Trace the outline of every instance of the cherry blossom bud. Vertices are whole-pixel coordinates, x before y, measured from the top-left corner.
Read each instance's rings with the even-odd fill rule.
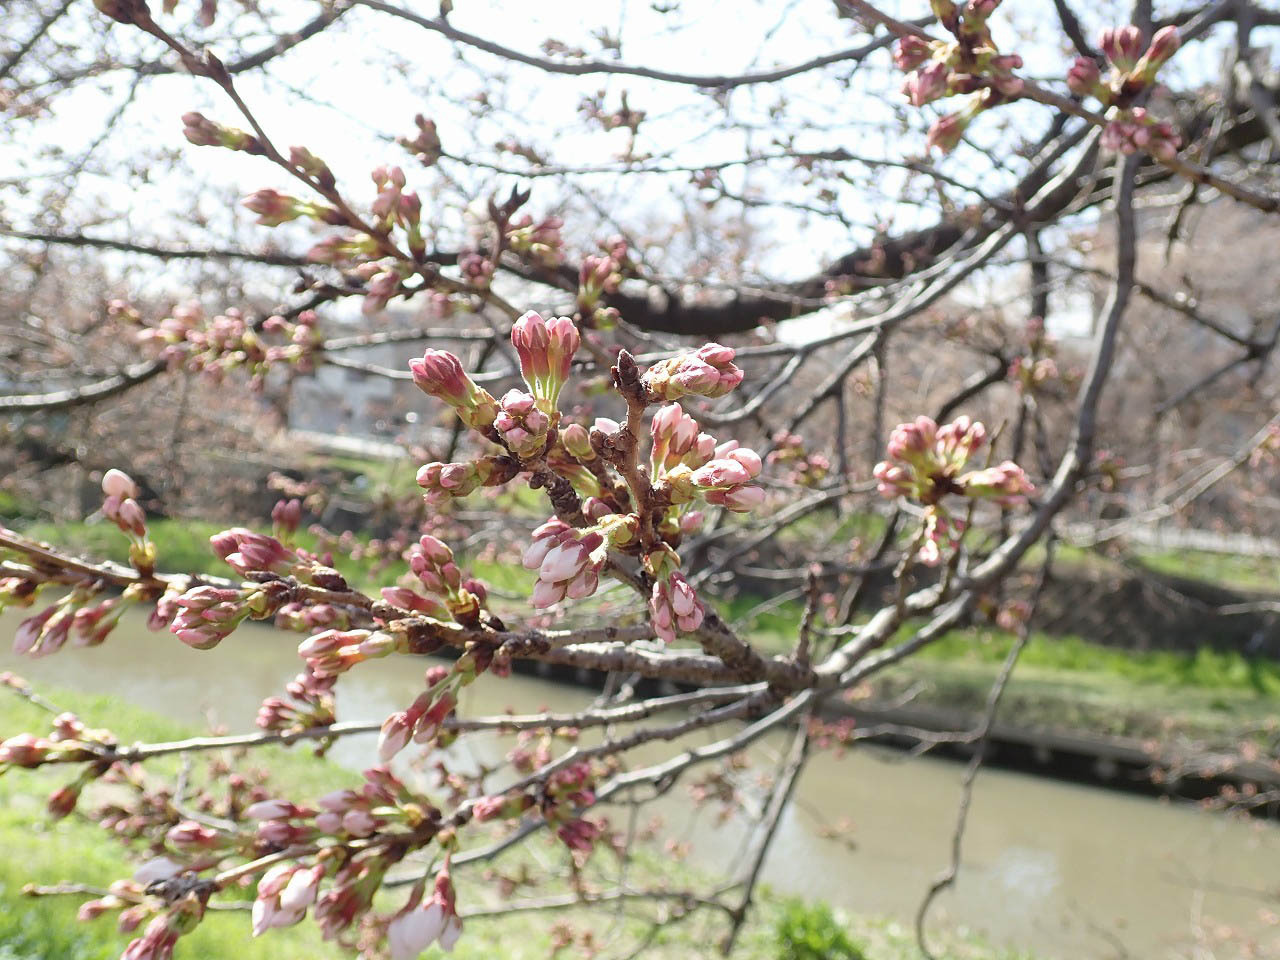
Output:
[[[492,424],[512,452],[523,458],[534,457],[542,453],[546,446],[550,422],[548,415],[537,406],[537,400],[534,395],[513,388],[502,397],[500,410]]]
[[[137,498],[140,494],[137,484],[125,473],[117,469],[112,468],[105,472],[101,484],[104,495],[122,500],[130,498]]]
[[[46,804],[46,810],[52,819],[56,820],[64,818],[74,811],[80,795],[80,790],[77,784],[71,784],[55,790],[49,797]]]
[[[973,120],[974,113],[969,110],[963,110],[939,118],[932,123],[927,134],[926,143],[927,148],[936,148],[945,153],[950,152],[960,143],[969,124]]]
[[[673,401],[690,394],[711,398],[723,397],[741,383],[744,374],[733,362],[735,351],[731,348],[710,342],[693,353],[686,353],[654,365],[645,372],[642,381],[651,393],[660,400]]]
[[[218,831],[197,822],[188,820],[171,827],[166,835],[167,842],[177,849],[190,852],[215,849],[222,846],[224,839]]]
[[[448,403],[468,426],[482,431],[491,426],[498,411],[497,403],[489,393],[474,383],[465,372],[456,356],[445,351],[427,349],[421,359],[410,360],[409,365],[415,384],[426,393]]]
[[[1144,37],[1140,28],[1130,25],[1103,30],[1099,42],[1099,46],[1109,61],[1124,73],[1133,69],[1143,52],[1144,44]]]
[[[1067,75],[1067,84],[1070,90],[1077,95],[1083,97],[1092,95],[1099,96],[1103,93],[1102,88],[1100,71],[1095,61],[1089,57],[1081,56],[1075,60]]]
[[[892,47],[892,53],[894,64],[900,71],[907,72],[913,70],[920,66],[932,54],[932,43],[922,38],[909,34],[898,39]]]
[[[257,224],[267,226],[275,226],[294,220],[308,212],[309,206],[295,197],[270,189],[261,189],[242,200],[243,206],[258,215]]]
[[[596,454],[590,443],[589,433],[585,427],[577,423],[572,423],[560,430],[560,439],[563,446],[571,455],[584,462],[589,462],[596,459]]]
[[[244,816],[249,819],[257,820],[286,819],[302,815],[303,810],[287,800],[274,799],[262,801],[252,804],[244,810]]]
[[[598,825],[585,819],[575,819],[559,827],[557,831],[557,837],[571,850],[578,852],[590,852],[593,848],[602,831]]]
[[[402,609],[426,614],[430,616],[437,617],[447,614],[445,610],[437,601],[424,597],[412,590],[405,587],[393,586],[391,587],[382,587],[380,591],[383,598],[386,602]]]
[[[197,112],[190,112],[181,116],[184,127],[183,134],[190,143],[199,146],[218,146],[234,150],[260,155],[265,152],[257,138],[242,130],[222,125],[209,120]]]
[[[1024,501],[1027,495],[1034,492],[1034,488],[1022,468],[1010,461],[1005,461],[998,465],[985,469],[971,472],[960,477],[958,482],[966,495],[996,500],[1000,505],[1010,505]]]
[[[904,82],[902,91],[912,106],[922,106],[946,95],[951,71],[943,62],[933,62],[909,74]]]
[[[46,759],[53,748],[53,743],[28,733],[22,733],[0,742],[0,766],[9,765],[27,768],[37,767]]]
[[[674,643],[677,632],[692,632],[702,624],[705,611],[693,588],[679,571],[673,571],[666,580],[656,580],[652,589],[649,603],[651,623],[658,637],[668,643]]]
[[[297,498],[286,500],[280,500],[274,506],[271,513],[273,524],[277,532],[284,534],[292,534],[297,530],[301,522],[302,514],[302,507],[301,500]]]
[[[1155,33],[1144,58],[1148,80],[1154,79],[1155,72],[1176,53],[1180,45],[1180,36],[1177,26],[1170,25],[1162,28]]]

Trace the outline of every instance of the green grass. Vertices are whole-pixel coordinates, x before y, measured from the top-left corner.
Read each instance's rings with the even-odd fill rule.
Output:
[[[1138,685],[1159,685],[1170,688],[1207,688],[1249,696],[1280,696],[1280,663],[1204,648],[1193,654],[1167,651],[1131,651],[1101,646],[1075,636],[1052,636],[1036,633],[1020,658],[1020,666],[1061,672],[1100,673]],[[922,652],[923,659],[956,663],[997,665],[1003,661],[1013,641],[1012,635],[999,631],[975,628],[948,633]]]
[[[1280,592],[1280,559],[1178,550],[1180,551],[1144,552],[1138,556],[1145,567],[1158,573],[1200,581],[1242,591]]]

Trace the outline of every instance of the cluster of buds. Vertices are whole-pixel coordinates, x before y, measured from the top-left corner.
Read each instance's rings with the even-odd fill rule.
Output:
[[[426,533],[409,552],[410,570],[428,592],[441,597],[448,612],[460,623],[475,624],[486,597],[484,586],[474,579],[464,579],[455,561],[453,552],[444,542]],[[422,612],[431,612],[429,608],[413,601],[412,597],[396,595],[409,602],[396,605]]]
[[[1068,73],[1067,82],[1072,92],[1082,97],[1093,96],[1105,106],[1127,106],[1141,93],[1153,85],[1160,69],[1176,52],[1181,44],[1177,26],[1168,26],[1156,31],[1148,47],[1141,29],[1132,25],[1102,30],[1099,45],[1111,68],[1105,78],[1094,59],[1087,57],[1077,57]]]
[[[119,596],[99,600],[103,585],[99,582],[82,582],[41,612],[22,621],[15,633],[13,648],[15,655],[44,656],[58,652],[70,639],[75,646],[89,647],[101,645],[118,624],[125,610],[140,600],[140,585],[131,585]],[[8,589],[34,599],[34,587],[27,593],[29,581],[17,577],[18,583]]]
[[[177,941],[184,935],[194,930],[203,918],[205,904],[194,891],[171,904],[164,911],[153,918],[141,937],[130,942],[122,954],[120,960],[170,960]]]
[[[554,317],[545,321],[537,312],[529,311],[522,315],[512,326],[511,341],[518,355],[522,376],[543,412],[550,415],[556,410],[559,395],[570,374],[572,360],[581,342],[576,324],[569,317]],[[504,409],[508,398],[504,397]]]
[[[320,882],[325,874],[325,867],[319,864],[309,867],[282,862],[268,869],[258,882],[257,893],[252,910],[252,931],[255,938],[270,929],[295,925],[303,919],[308,909],[316,900]]]
[[[507,247],[546,269],[559,266],[564,261],[562,230],[564,222],[560,217],[552,216],[537,222],[529,214],[522,214],[507,221],[505,234]]]
[[[188,112],[181,117],[184,127],[183,134],[190,143],[197,146],[217,146],[254,155],[264,155],[265,151],[261,142],[254,136],[240,129],[220,124],[210,120],[198,112]]]
[[[298,653],[306,662],[311,673],[320,678],[333,677],[344,673],[360,662],[384,657],[399,651],[399,643],[394,636],[379,631],[359,630],[327,630],[307,638],[298,646]]]
[[[1181,138],[1169,122],[1156,120],[1144,107],[1133,107],[1128,109],[1115,111],[1108,121],[1101,138],[1101,144],[1104,148],[1127,156],[1145,151],[1163,162],[1174,159],[1181,144]]]
[[[705,610],[695,591],[679,570],[673,570],[663,579],[655,579],[649,601],[651,622],[658,637],[668,643],[674,643],[677,632],[688,633],[697,630],[703,622]]]
[[[397,143],[412,154],[418,162],[427,167],[433,166],[441,157],[442,145],[435,122],[418,113],[414,118],[417,131],[414,137],[397,137]]]
[[[464,370],[459,359],[447,351],[427,349],[421,359],[410,360],[409,365],[415,384],[424,392],[449,404],[468,427],[483,432],[492,427],[499,410],[497,402],[488,392],[474,383]]]
[[[471,461],[446,463],[434,462],[423,465],[417,472],[416,483],[425,490],[424,500],[435,507],[448,499],[466,496],[483,486],[499,486],[513,478],[519,470],[518,462],[509,457],[501,456],[484,456]]]
[[[580,267],[576,308],[579,321],[585,328],[600,330],[611,329],[620,317],[616,308],[606,306],[604,302],[606,296],[616,293],[626,273],[632,269],[626,241],[620,237],[613,237],[604,246],[604,254],[585,257]]]
[[[313,914],[324,938],[330,940],[337,938],[370,910],[373,898],[380,888],[390,863],[385,855],[367,854],[349,859],[337,872],[331,885],[316,903]]]
[[[1141,28],[1129,25],[1102,31],[1099,45],[1111,68],[1105,76],[1092,58],[1082,56],[1076,59],[1067,74],[1067,86],[1079,97],[1093,97],[1109,110],[1102,143],[1105,148],[1128,155],[1144,151],[1163,161],[1173,160],[1182,141],[1171,124],[1156,120],[1144,108],[1133,106],[1136,99],[1152,87],[1162,66],[1173,56],[1180,46],[1180,37],[1176,26],[1167,26],[1157,31],[1148,46]]]
[[[650,422],[653,441],[650,463],[653,475],[674,505],[683,505],[700,495],[708,504],[723,506],[736,512],[747,512],[763,502],[764,490],[750,482],[759,475],[762,463],[758,454],[733,440],[717,445],[714,437],[701,431],[696,421],[682,410],[677,402],[661,407]]]
[[[829,474],[831,467],[829,459],[823,454],[807,452],[803,438],[797,434],[780,431],[774,435],[775,448],[768,456],[768,463],[787,467],[790,471],[785,480],[798,486],[811,487],[819,487]]]
[[[601,831],[598,824],[580,817],[580,811],[595,804],[594,786],[597,775],[590,764],[584,761],[579,761],[557,772],[549,778],[539,799],[539,808],[546,822],[555,828],[557,837],[575,854],[590,854]]]
[[[735,512],[748,512],[759,506],[765,499],[764,489],[750,482],[760,474],[762,463],[760,456],[751,449],[741,447],[735,439],[721,444],[714,449],[712,458],[696,469],[681,465],[667,471],[662,476],[664,486],[673,504],[686,503],[698,495],[709,505],[721,506]]]
[[[524,459],[531,459],[541,456],[547,447],[552,420],[539,406],[539,402],[535,395],[513,388],[503,396],[500,402],[500,409],[493,423],[494,427],[502,441],[515,456]]]
[[[988,22],[1000,0],[970,0],[961,4],[947,0],[933,0],[932,7],[942,26],[954,36],[952,41],[944,42],[913,35],[902,36],[893,46],[894,65],[907,74],[903,86],[903,93],[911,104],[918,107],[953,95],[972,95],[966,106],[935,121],[928,134],[928,146],[948,151],[955,148],[971,121],[982,111],[1021,96],[1025,82],[1012,72],[1023,67],[1022,58],[1015,54],[1001,54],[993,41]]]
[[[531,597],[535,608],[549,607],[566,599],[582,599],[592,595],[597,590],[599,573],[607,557],[608,539],[598,530],[577,530],[553,517],[534,531],[532,541],[523,554],[522,563],[526,569],[538,571],[538,578]]]
[[[462,923],[457,913],[455,891],[451,880],[449,860],[447,856],[444,865],[435,878],[431,898],[424,900],[425,887],[421,884],[415,886],[405,906],[387,924],[387,942],[391,960],[416,960],[431,944],[437,943],[444,952],[451,952],[462,932]]]
[[[1011,461],[1005,461],[995,466],[962,473],[972,457],[985,443],[987,435],[984,425],[964,416],[942,427],[923,415],[912,422],[898,425],[891,434],[887,449],[889,460],[878,463],[874,470],[879,492],[886,497],[904,496],[926,507],[921,560],[932,564],[940,561],[942,547],[955,544],[963,533],[962,523],[948,514],[941,502],[948,495],[990,500],[1006,506],[1022,502],[1034,489],[1023,470]]]
[[[210,537],[211,546],[216,554],[242,577],[265,573],[293,577],[329,590],[347,590],[347,584],[340,574],[319,559],[302,550],[290,549],[273,537],[236,526]],[[279,607],[280,603],[271,603],[262,616],[271,616]]]
[[[174,602],[178,609],[169,629],[187,645],[200,650],[212,649],[233,632],[247,618],[262,620],[274,615],[277,604],[273,602],[272,593],[259,586],[239,588],[222,588],[201,584],[180,595]]]
[[[701,431],[696,420],[684,412],[679,402],[663,405],[654,415],[651,422],[652,442],[650,464],[652,475],[657,478],[681,466],[696,470],[714,458],[717,444],[714,437]]]
[[[1008,370],[1008,379],[1012,382],[1019,393],[1030,394],[1036,393],[1046,385],[1059,378],[1059,369],[1053,357],[1020,356],[1013,359]]]
[[[430,668],[425,675],[425,689],[406,710],[394,712],[384,720],[380,734],[378,749],[380,759],[385,763],[401,751],[412,740],[418,743],[427,743],[439,734],[445,721],[456,707],[460,688],[473,680],[475,675],[468,670],[466,664],[456,662],[454,670],[441,666]]]
[[[651,366],[642,377],[642,382],[653,397],[663,401],[675,401],[689,394],[715,399],[726,395],[742,382],[744,375],[742,370],[733,363],[735,352],[732,348],[709,342],[694,352],[682,354]]]
[[[270,370],[279,364],[287,364],[304,373],[313,370],[315,355],[322,342],[314,311],[301,311],[293,322],[278,315],[269,316],[256,328],[239,309],[230,308],[210,320],[198,303],[189,303],[176,308],[156,326],[144,327],[137,335],[140,342],[157,347],[171,369],[184,369],[200,374],[216,383],[233,370],[246,370],[250,375],[250,388],[260,390]],[[121,316],[129,315],[122,305],[116,312]]]
[[[107,730],[89,730],[73,714],[63,713],[54,718],[50,734],[44,738],[28,733],[19,734],[0,742],[0,772],[9,767],[32,769],[47,763],[75,762],[94,759],[93,747],[108,747],[114,745],[115,739]]]
[[[155,546],[148,540],[145,515],[137,499],[141,495],[138,486],[128,475],[117,469],[110,469],[104,474],[101,485],[104,496],[102,515],[130,537],[130,561],[140,572],[149,573],[155,568]]]
[[[60,650],[74,634],[78,646],[95,646],[101,644],[119,621],[126,605],[137,598],[137,590],[129,589],[127,596],[94,602],[101,592],[101,584],[78,584],[56,602],[20,623],[13,636],[13,653],[18,656],[45,657]]]
[[[258,727],[268,732],[290,733],[333,724],[336,718],[334,691],[337,675],[320,676],[309,669],[301,673],[286,685],[285,690],[289,699],[273,696],[264,700],[259,709],[255,721]]]

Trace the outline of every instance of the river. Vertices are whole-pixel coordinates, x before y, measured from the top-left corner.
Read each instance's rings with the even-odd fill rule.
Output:
[[[1277,931],[1260,920],[1261,911],[1280,907],[1280,829],[1270,822],[1250,822],[1202,812],[1193,807],[999,770],[983,770],[975,787],[959,882],[934,905],[934,922],[967,926],[995,942],[1030,949],[1045,957],[1114,956],[1120,943],[1136,958],[1188,957],[1195,931],[1228,924],[1273,942]],[[808,764],[779,828],[762,879],[784,893],[821,897],[853,911],[885,915],[909,922],[925,888],[947,860],[963,766],[927,757],[909,760],[891,751],[866,746],[841,757],[819,751]],[[0,616],[0,669],[11,669],[33,682],[115,694],[137,705],[198,726],[217,722],[232,732],[250,731],[258,704],[297,673],[296,639],[252,624],[210,652],[192,651],[167,634],[150,634],[131,616],[100,649],[71,649],[37,661],[14,658],[7,643],[19,618],[14,612]],[[360,665],[339,686],[339,720],[378,719],[407,704],[420,687],[421,671],[394,658]],[[467,690],[461,709],[463,715],[550,707],[563,711],[590,700],[589,692],[529,677],[483,678]],[[692,843],[694,861],[709,868],[722,863],[739,849],[740,825],[714,826],[712,813],[683,800],[668,802],[663,812],[670,831]],[[354,768],[370,764],[372,737],[343,740],[331,756]],[[754,753],[760,769],[772,769],[781,739],[761,744]],[[826,838],[823,827],[845,822],[849,845]],[[83,718],[92,725],[111,726],[108,716]]]

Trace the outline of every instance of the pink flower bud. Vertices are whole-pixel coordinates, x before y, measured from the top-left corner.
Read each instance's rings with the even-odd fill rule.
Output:
[[[693,353],[686,353],[654,365],[647,370],[641,380],[652,394],[662,400],[673,401],[690,394],[711,398],[723,397],[741,383],[744,373],[732,362],[735,354],[732,348],[710,342]]]
[[[1082,97],[1100,94],[1101,76],[1099,68],[1092,58],[1081,56],[1075,60],[1067,75],[1067,83],[1070,90],[1077,95]]]
[[[1120,70],[1126,72],[1133,68],[1143,52],[1144,38],[1142,31],[1136,26],[1129,25],[1105,30],[1100,35],[1099,45],[1108,60]]]
[[[136,498],[141,494],[135,482],[125,473],[117,469],[111,468],[104,474],[101,485],[104,495],[111,497],[116,497],[122,500],[130,498]]]
[[[477,386],[466,374],[456,356],[448,352],[428,349],[422,358],[411,360],[409,364],[415,384],[426,393],[444,401],[453,407],[464,423],[475,429],[484,430],[491,426],[498,410],[496,402],[488,392]]]
[[[933,62],[914,71],[905,79],[902,91],[912,106],[922,106],[946,95],[951,72],[945,63]]]
[[[909,34],[897,40],[892,47],[892,53],[894,64],[900,71],[907,72],[913,70],[920,66],[932,54],[932,46],[930,42],[914,35]]]

